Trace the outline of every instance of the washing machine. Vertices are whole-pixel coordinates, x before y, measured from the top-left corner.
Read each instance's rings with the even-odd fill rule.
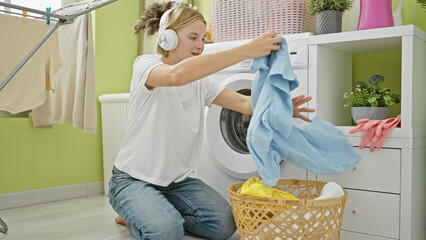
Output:
[[[206,106],[205,113],[205,127],[201,153],[196,175],[223,195],[228,200],[227,188],[233,184],[244,181],[253,176],[258,176],[257,169],[249,152],[246,142],[247,131],[251,116],[246,115],[220,107],[214,104],[210,108]],[[303,33],[284,36],[288,44],[290,59],[293,69],[299,80],[299,86],[291,93],[293,97],[302,94],[308,95],[308,50],[307,41],[311,33]],[[246,95],[250,95],[252,83],[256,75],[249,71],[252,61],[253,60],[249,59],[238,63],[214,74],[209,76],[212,79],[228,89],[236,91]],[[296,166],[286,161],[280,162],[281,172],[281,178],[290,179],[307,179],[307,171]],[[222,51],[242,45],[251,40],[234,41],[206,44],[204,54]]]

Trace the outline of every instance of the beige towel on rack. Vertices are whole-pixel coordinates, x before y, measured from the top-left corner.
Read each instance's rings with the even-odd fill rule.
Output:
[[[14,114],[35,108],[43,104],[46,99],[46,91],[53,90],[55,85],[54,76],[62,64],[59,54],[58,37],[57,31],[55,31],[11,80],[0,92],[0,110],[7,111]],[[0,14],[0,80],[2,83],[13,70],[36,45],[54,24],[48,25],[44,21],[8,15],[4,14]]]
[[[96,133],[97,116],[96,107],[95,74],[93,36],[91,18],[91,14],[89,13],[74,19],[72,24],[61,26],[58,30],[60,54],[63,61],[63,67],[56,74],[56,88],[54,93],[49,92],[45,103],[41,106],[33,110],[33,123],[35,127],[51,128],[53,124],[71,124],[77,128],[84,129],[85,133]]]

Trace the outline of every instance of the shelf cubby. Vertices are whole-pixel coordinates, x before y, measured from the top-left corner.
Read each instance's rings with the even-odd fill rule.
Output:
[[[316,115],[320,118],[330,122],[339,127],[347,136],[354,125],[351,117],[350,108],[345,108],[343,94],[351,88],[353,81],[353,73],[358,70],[353,68],[353,57],[362,54],[367,54],[399,52],[401,57],[400,78],[391,80],[401,89],[401,103],[399,104],[401,116],[401,127],[394,129],[388,137],[401,138],[426,138],[426,110],[424,106],[426,99],[426,66],[421,65],[426,62],[426,33],[412,24],[401,26],[330,34],[311,36],[308,41],[309,51],[309,95],[313,97],[309,106],[316,109]],[[350,136],[359,136],[355,134]]]

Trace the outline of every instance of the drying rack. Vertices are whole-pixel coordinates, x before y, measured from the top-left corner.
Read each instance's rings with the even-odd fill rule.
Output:
[[[56,29],[58,29],[61,25],[73,23],[73,19],[77,17],[92,11],[96,9],[118,0],[90,0],[88,1],[80,2],[68,5],[52,12],[46,12],[22,6],[12,4],[4,2],[0,2],[0,6],[4,6],[6,10],[0,10],[2,12],[18,15],[22,15],[33,18],[56,22],[55,24],[17,66],[0,85],[0,91],[5,87],[16,74],[33,55],[52,34]],[[6,223],[0,218],[0,232],[5,233],[8,231],[8,227]],[[41,17],[28,14],[22,14],[10,11],[14,9],[25,11],[29,13],[41,15]]]
[[[38,19],[44,19],[47,21],[52,21],[56,23],[26,56],[17,66],[6,78],[0,85],[0,91],[5,87],[16,74],[41,46],[52,34],[52,33],[62,25],[72,23],[74,18],[92,11],[96,9],[118,0],[90,0],[88,1],[80,2],[68,5],[52,12],[46,12],[26,7],[3,2],[0,2],[0,6],[3,6],[7,9],[15,9],[25,11],[29,13],[41,15],[43,17],[33,16],[35,15],[17,13],[10,10],[0,10],[2,12],[18,15],[22,15]],[[0,224],[2,222],[0,218]]]
[[[8,227],[4,221],[0,218],[0,223],[1,229],[0,227],[0,232],[5,233],[8,231]]]

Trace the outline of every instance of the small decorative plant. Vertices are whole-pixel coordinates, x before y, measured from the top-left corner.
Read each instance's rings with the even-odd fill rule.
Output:
[[[345,92],[343,97],[347,100],[347,103],[343,106],[348,107],[388,107],[395,103],[399,103],[401,96],[391,92],[391,90],[387,88],[383,88],[378,85],[385,81],[385,77],[381,75],[373,75],[365,82],[361,81],[354,84],[350,92]]]
[[[340,12],[344,12],[350,9],[352,9],[351,8],[353,4],[353,0],[309,0],[307,6],[306,6],[310,12],[311,15],[315,15],[317,13],[328,10],[335,10]]]

